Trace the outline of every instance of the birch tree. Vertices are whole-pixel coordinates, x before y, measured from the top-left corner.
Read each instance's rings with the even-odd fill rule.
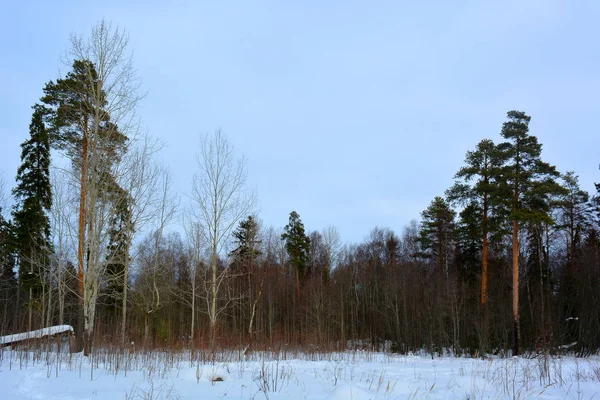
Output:
[[[207,134],[200,138],[200,153],[197,157],[197,171],[193,178],[191,198],[192,204],[191,218],[198,223],[200,236],[206,247],[209,260],[208,265],[208,274],[206,282],[206,298],[211,336],[210,340],[211,348],[214,348],[216,329],[218,316],[227,308],[231,299],[219,306],[219,299],[222,293],[223,283],[228,275],[228,268],[218,269],[219,256],[224,254],[232,232],[239,221],[246,216],[251,214],[255,203],[255,194],[246,188],[247,173],[245,157],[235,158],[234,149],[219,129],[212,135]]]
[[[8,202],[8,195],[6,191],[6,182],[4,176],[4,175],[1,170],[0,173],[0,214],[4,213],[7,208]]]
[[[144,283],[147,289],[140,298],[139,302],[143,308],[145,313],[145,319],[144,340],[146,343],[149,337],[149,332],[152,315],[160,308],[164,305],[164,294],[167,290],[164,289],[164,275],[165,265],[161,260],[161,251],[163,243],[165,229],[174,218],[178,205],[178,201],[172,194],[172,177],[168,170],[162,169],[160,173],[158,192],[160,196],[159,199],[159,207],[155,210],[156,216],[152,222],[152,232],[144,247],[148,248],[145,264],[145,270]]]
[[[128,236],[128,240],[121,241],[124,248],[113,249],[127,259],[117,261],[124,264],[122,270],[116,275],[110,278],[115,279],[114,286],[120,288],[114,300],[120,302],[121,306],[120,325],[120,339],[122,346],[125,342],[126,334],[129,294],[129,270],[131,258],[131,244],[137,235],[146,231],[161,213],[164,207],[177,202],[168,192],[171,188],[171,178],[168,171],[154,159],[162,148],[162,143],[149,135],[144,135],[131,142],[128,151],[119,165],[116,175],[120,187],[127,196],[128,210],[129,216],[118,234]],[[173,215],[169,215],[169,220]]]
[[[63,325],[65,317],[65,304],[66,298],[69,293],[68,281],[75,277],[70,276],[69,261],[74,258],[77,236],[76,223],[71,216],[70,210],[76,207],[77,203],[75,188],[69,174],[59,169],[55,168],[51,171],[53,202],[50,212],[50,216],[51,230],[53,234],[53,243],[54,247],[53,260],[53,271],[57,289],[58,315],[58,324]]]
[[[87,356],[91,350],[97,297],[105,263],[108,217],[111,205],[104,196],[103,189],[115,175],[114,167],[125,152],[128,137],[135,133],[135,108],[140,98],[138,93],[139,81],[133,68],[131,56],[126,53],[128,41],[127,34],[103,20],[93,27],[89,37],[72,36],[68,55],[74,68],[65,78],[46,84],[43,100],[45,117],[56,146],[66,151],[73,163],[74,173],[79,174],[79,210],[77,255],[78,263],[78,287],[80,303],[80,312],[77,337]]]

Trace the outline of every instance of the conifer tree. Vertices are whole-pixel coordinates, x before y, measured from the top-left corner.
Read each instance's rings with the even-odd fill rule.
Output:
[[[285,241],[285,248],[289,257],[292,266],[295,272],[297,295],[300,296],[300,281],[304,278],[309,257],[310,245],[311,247],[310,238],[306,235],[304,226],[297,211],[291,211],[288,224],[285,227],[281,239]]]
[[[102,257],[107,235],[103,235],[107,208],[102,205],[110,202],[108,190],[116,179],[110,171],[126,150],[127,138],[116,123],[125,120],[139,98],[134,93],[134,75],[130,61],[123,58],[127,41],[122,32],[113,29],[103,21],[93,28],[89,43],[77,38],[73,39],[71,52],[76,56],[72,69],[64,78],[48,82],[44,88],[44,95],[41,99],[43,112],[54,146],[66,152],[79,176],[80,183],[77,257],[78,261],[77,271],[79,311],[77,329],[78,347],[83,348],[87,356],[91,350],[96,302],[101,276],[106,265]]]
[[[506,212],[502,205],[501,199],[506,197],[507,189],[501,178],[501,169],[503,162],[502,154],[492,140],[485,139],[478,143],[474,151],[468,151],[465,160],[465,166],[461,168],[455,176],[457,182],[446,192],[450,201],[467,206],[461,214],[461,243],[464,243],[466,239],[475,235],[479,237],[481,252],[481,294],[480,301],[483,325],[481,343],[481,350],[485,352],[487,345],[488,315],[487,307],[488,289],[488,256],[490,235],[494,235],[496,239],[502,234],[501,223],[505,217]],[[493,242],[500,242],[498,239]]]
[[[232,264],[238,268],[241,268],[245,273],[249,272],[249,267],[261,253],[257,246],[260,242],[258,239],[258,224],[256,220],[253,216],[249,216],[240,222],[238,228],[233,232],[234,242],[236,247],[230,254],[234,259]]]
[[[50,226],[48,214],[52,203],[49,168],[50,168],[50,151],[49,138],[38,108],[34,111],[30,128],[30,138],[22,144],[21,165],[17,172],[17,185],[13,191],[13,195],[18,200],[18,204],[13,214],[15,225],[16,241],[19,260],[19,274],[23,288],[28,289],[33,286],[34,290],[39,289],[40,269],[47,262],[47,255],[50,248]],[[39,257],[45,253],[46,257]]]
[[[509,203],[511,211],[510,216],[512,223],[512,257],[513,309],[513,354],[518,355],[520,350],[519,287],[519,258],[520,254],[519,233],[519,224],[525,222],[534,223],[553,223],[547,204],[551,195],[561,193],[561,187],[554,181],[560,175],[553,166],[540,160],[542,147],[536,137],[529,134],[529,124],[531,117],[520,111],[512,111],[507,113],[508,120],[502,125],[501,136],[508,141],[501,143],[498,147],[506,161],[502,172],[505,181],[512,191],[512,199]]]
[[[578,176],[572,171],[567,171],[562,177],[564,187],[566,191],[564,195],[557,203],[561,211],[560,222],[560,227],[566,230],[567,234],[567,245],[568,269],[572,268],[573,260],[577,249],[581,247],[583,234],[587,229],[590,219],[590,211],[588,205],[590,197],[588,193],[580,188]]]
[[[18,290],[18,286],[15,271],[14,241],[12,224],[3,217],[2,210],[0,206],[0,302],[2,305],[2,318],[8,321],[8,315],[12,316],[14,303]],[[10,329],[10,324],[4,328]]]
[[[43,274],[47,272],[49,265],[49,256],[51,252],[50,225],[48,214],[52,203],[52,197],[50,181],[50,146],[48,133],[42,120],[42,116],[39,107],[35,106],[30,127],[30,138],[22,143],[21,164],[17,172],[17,185],[12,192],[18,202],[13,214],[15,229],[15,242],[19,265],[19,280],[22,289],[29,293],[29,307],[33,299],[42,291]]]
[[[108,302],[109,310],[115,311],[117,307],[118,301],[122,296],[123,286],[128,284],[124,280],[126,275],[125,270],[130,266],[130,258],[129,251],[131,247],[133,232],[133,227],[130,203],[129,197],[125,190],[115,184],[113,188],[109,189],[109,196],[114,211],[110,222],[109,235],[109,242],[107,248],[107,260],[106,275],[107,285],[106,290],[108,298]]]
[[[483,282],[482,265],[482,231],[481,210],[479,204],[474,201],[469,203],[460,211],[456,225],[456,252],[454,262],[456,266],[459,278],[470,285],[474,284],[478,277]]]
[[[424,256],[430,258],[434,259],[437,265],[438,275],[441,280],[448,272],[448,268],[451,258],[451,247],[454,241],[455,229],[455,223],[454,221],[456,213],[450,207],[447,201],[438,195],[430,204],[427,209],[422,212],[422,222],[419,236],[419,240]]]

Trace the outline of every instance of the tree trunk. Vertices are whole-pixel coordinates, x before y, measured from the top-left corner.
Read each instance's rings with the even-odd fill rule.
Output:
[[[210,289],[211,293],[209,322],[210,324],[210,347],[212,353],[215,348],[216,330],[217,294],[217,260],[216,249],[213,249],[213,252],[211,264],[211,282]]]
[[[192,346],[194,346],[194,342],[195,320],[195,292],[196,284],[195,279],[195,274],[194,272],[194,277],[192,280],[192,289],[191,310],[191,320],[190,337],[190,341]]]
[[[265,278],[263,274],[263,276],[260,285],[259,291],[257,296],[252,305],[251,315],[250,318],[248,330],[249,338],[249,339],[252,344],[253,336],[253,325],[256,312],[256,310],[257,304],[261,297],[262,293],[263,286]]]
[[[32,323],[32,312],[33,308],[32,299],[33,298],[32,291],[32,287],[30,287],[29,290],[28,306],[29,310],[28,317],[28,331],[32,331],[33,330]]]
[[[59,307],[58,324],[63,326],[64,322],[64,314],[65,292],[65,284],[64,280],[63,271],[64,266],[63,266],[62,259],[58,264],[59,271],[58,282],[58,299]]]
[[[297,268],[296,267],[295,272],[296,287],[297,295],[298,300],[300,297],[300,284],[299,273],[299,269]]]
[[[80,203],[79,212],[78,235],[78,297],[78,318],[76,340],[76,345],[77,351],[82,351],[84,340],[83,336],[84,326],[84,265],[85,243],[85,223],[86,201],[87,187],[88,153],[87,118],[84,123],[84,128],[82,144],[82,162],[80,186]]]
[[[52,318],[52,290],[50,286],[48,288],[48,301],[46,311],[46,327],[47,327],[51,326]]]
[[[481,293],[482,333],[482,338],[480,346],[480,350],[482,353],[487,351],[489,322],[487,304],[488,273],[488,231],[487,227],[488,219],[488,212],[487,195],[484,195],[483,206],[483,236],[482,259],[482,270]]]
[[[127,310],[128,283],[128,265],[125,265],[123,280],[123,294],[122,305],[121,328],[120,336],[121,340],[121,344],[124,345],[125,343],[126,332]],[[129,255],[129,252],[125,253]]]
[[[147,346],[150,332],[150,312],[147,311],[145,314],[144,325],[144,346]]]
[[[345,337],[345,333],[344,312],[344,300],[342,288],[340,286],[340,335],[342,346],[344,346]]]
[[[513,246],[513,272],[512,276],[513,284],[513,341],[514,339],[513,348],[513,355],[519,355],[520,347],[520,332],[519,309],[519,250],[518,227],[518,221],[514,219],[513,224],[512,244]]]

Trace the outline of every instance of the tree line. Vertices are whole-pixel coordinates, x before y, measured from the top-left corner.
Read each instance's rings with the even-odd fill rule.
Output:
[[[360,244],[343,244],[335,227],[307,232],[298,212],[292,211],[284,228],[264,226],[255,212],[256,196],[246,186],[247,173],[244,158],[237,156],[232,145],[221,131],[201,137],[194,178],[185,208],[173,190],[169,170],[157,161],[161,143],[139,132],[135,108],[140,99],[138,78],[127,50],[127,34],[102,20],[87,38],[72,36],[70,51],[72,62],[68,74],[44,85],[40,101],[33,106],[28,139],[23,142],[10,215],[0,213],[0,332],[9,333],[67,323],[76,326],[78,346],[88,355],[96,344],[135,342],[147,347],[215,347],[248,344],[255,346],[312,345],[326,350],[391,342],[395,351],[450,348],[468,353],[572,350],[586,355],[600,348],[600,234],[600,183],[593,196],[581,189],[575,171],[562,172],[542,159],[542,144],[529,131],[530,116],[521,111],[509,111],[496,141],[485,138],[467,153],[453,185],[429,204],[419,217],[398,233],[386,228],[374,228]],[[181,230],[170,233],[169,226],[179,220]],[[52,163],[55,156],[68,165]]]

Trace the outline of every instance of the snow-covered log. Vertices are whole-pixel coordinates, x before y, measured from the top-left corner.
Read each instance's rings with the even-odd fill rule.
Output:
[[[69,325],[58,325],[37,330],[15,334],[8,335],[4,336],[0,336],[0,345],[4,346],[24,342],[32,340],[37,340],[58,335],[71,335],[73,332],[73,327]]]

